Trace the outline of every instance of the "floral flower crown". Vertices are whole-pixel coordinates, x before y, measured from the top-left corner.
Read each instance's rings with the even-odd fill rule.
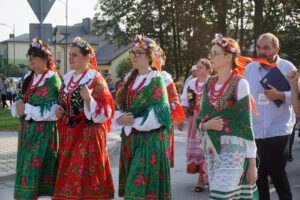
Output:
[[[165,52],[163,50],[158,44],[156,48],[158,49],[156,49],[157,53],[156,53],[158,57],[163,57],[165,61],[166,59]]]
[[[38,38],[35,38],[31,41],[30,46],[31,47],[37,48],[39,49],[44,52],[44,53],[49,55],[52,56],[52,54],[49,48],[48,50],[44,45],[42,41],[37,39]]]
[[[92,54],[94,54],[94,50],[93,49],[85,39],[80,37],[76,37],[74,38],[73,39],[73,40],[70,46],[71,47],[76,47],[76,46],[85,50],[87,50]]]
[[[233,53],[235,55],[239,55],[239,52],[233,47],[225,40],[223,39],[223,35],[221,34],[217,34],[216,32],[215,37],[212,41],[212,44],[218,44],[225,48],[229,51]]]
[[[156,50],[156,44],[153,42],[140,35],[137,34],[131,44],[131,47],[135,46],[141,48],[145,49],[149,48],[153,48],[151,49]]]

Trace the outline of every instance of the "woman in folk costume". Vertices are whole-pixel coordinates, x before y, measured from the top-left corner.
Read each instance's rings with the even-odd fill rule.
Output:
[[[238,71],[241,70],[239,60],[240,49],[236,41],[230,38],[225,38],[220,34],[216,34],[216,38],[212,42],[213,46],[209,55],[213,70],[216,71],[216,75],[208,79],[204,87],[200,113],[197,119],[197,125],[203,134],[202,144],[204,151],[205,160],[208,170],[208,174],[210,190],[210,199],[258,199],[258,191],[255,183],[257,179],[256,159],[256,147],[254,139],[250,109],[250,95],[248,82],[242,76],[238,75]]]
[[[55,110],[58,106],[58,96],[61,85],[61,81],[55,67],[52,54],[49,45],[35,38],[31,43],[27,55],[31,71],[28,72],[24,77],[22,92],[13,105],[11,111],[13,116],[20,116],[21,128],[18,135],[18,141],[17,164],[14,197],[16,199],[26,199],[34,200],[41,196],[53,196],[55,183],[57,172],[57,146],[58,136],[56,126],[56,121]]]
[[[114,109],[113,100],[106,83],[102,76],[97,70],[97,66],[94,51],[90,45],[83,38],[75,37],[72,42],[69,57],[70,68],[73,70],[64,75],[64,80],[62,89],[60,96],[61,107],[56,110],[56,114],[59,119],[58,125],[60,137],[59,150],[59,166],[57,179],[55,187],[54,199],[110,199],[114,198],[114,189],[107,149],[106,148],[106,136],[110,130],[111,118],[114,113]]]
[[[172,125],[172,130],[170,134],[169,140],[170,150],[169,159],[170,157],[170,167],[173,168],[174,166],[174,126],[177,125],[184,120],[185,116],[184,112],[181,106],[179,98],[177,92],[176,87],[173,81],[172,77],[168,72],[160,70],[165,66],[166,57],[164,52],[161,47],[160,48],[157,44],[157,58],[155,61],[155,65],[159,71],[161,71],[161,74],[165,82],[167,88],[168,98],[170,106],[172,119],[173,124]],[[179,127],[182,132],[182,127]]]
[[[166,87],[163,79],[159,71],[151,69],[156,56],[156,45],[154,41],[148,38],[137,35],[132,42],[130,54],[134,70],[127,75],[125,85],[117,94],[116,101],[119,110],[114,117],[114,122],[116,126],[122,127],[121,140],[122,138],[120,157],[119,184],[119,196],[125,197],[125,199],[171,199],[170,175],[169,148],[169,144],[168,137],[171,130],[171,116]]]
[[[205,181],[207,182],[206,166],[204,159],[203,150],[201,147],[201,140],[197,136],[196,119],[199,113],[200,109],[200,105],[203,94],[204,83],[211,72],[211,66],[209,60],[202,58],[198,61],[196,70],[197,78],[191,79],[185,87],[183,93],[181,97],[181,104],[186,114],[189,116],[187,130],[187,172],[193,174],[199,173],[198,181],[194,191],[199,192],[204,191]]]

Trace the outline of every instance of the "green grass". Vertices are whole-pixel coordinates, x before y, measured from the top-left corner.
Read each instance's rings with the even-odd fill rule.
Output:
[[[7,130],[18,130],[20,126],[19,118],[18,117],[14,117],[14,119],[11,115],[11,111],[7,109],[0,109],[0,131]]]

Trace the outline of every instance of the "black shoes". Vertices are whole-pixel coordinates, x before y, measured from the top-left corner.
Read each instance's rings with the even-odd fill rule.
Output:
[[[204,190],[204,188],[199,187],[201,186],[196,186],[195,188],[195,192],[203,192]]]

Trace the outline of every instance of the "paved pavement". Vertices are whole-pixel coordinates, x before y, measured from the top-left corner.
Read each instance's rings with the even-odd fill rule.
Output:
[[[172,195],[174,200],[192,200],[207,199],[209,194],[207,189],[201,193],[197,193],[193,191],[195,185],[197,180],[197,175],[186,174],[185,132],[175,131],[175,168],[171,169]],[[13,200],[14,175],[14,167],[10,169],[15,162],[16,156],[16,147],[12,147],[11,143],[16,143],[16,132],[0,132],[0,158],[0,162],[4,164],[8,170],[5,174],[0,167],[0,173],[4,174],[4,176],[0,176],[0,200]],[[300,199],[300,138],[296,137],[293,149],[294,161],[287,164],[287,171],[294,199]],[[107,140],[113,178],[116,191],[115,195],[116,195],[115,199],[123,199],[118,197],[117,198],[118,180],[118,168],[120,139],[119,132],[114,132],[109,135]],[[270,184],[271,200],[279,200],[273,185]],[[7,159],[3,162],[1,159]],[[7,153],[1,153],[5,151]]]
[[[17,148],[18,132],[14,131],[0,131],[0,177],[13,175],[15,174],[16,162],[17,152]],[[118,149],[120,145],[120,133],[118,132],[112,132],[108,135],[107,142],[107,148],[109,153],[118,150]]]

